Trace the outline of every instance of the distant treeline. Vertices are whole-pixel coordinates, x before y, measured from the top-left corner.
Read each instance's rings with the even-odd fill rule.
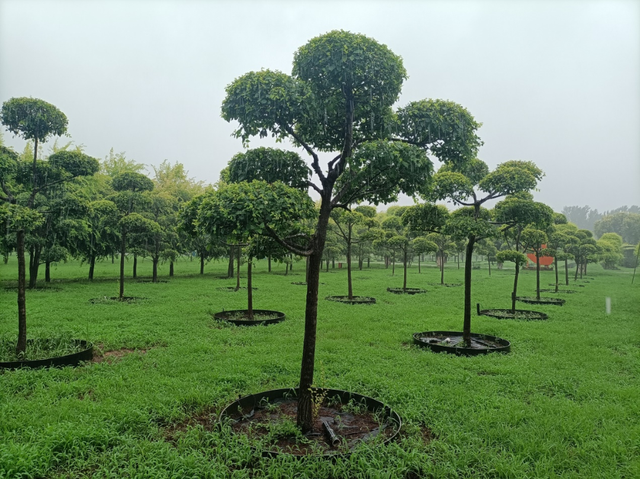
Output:
[[[567,218],[571,222],[575,224],[582,229],[587,229],[593,232],[598,237],[605,233],[611,232],[619,234],[623,239],[625,243],[636,244],[640,241],[640,206],[632,205],[631,207],[623,206],[612,210],[599,213],[597,209],[592,209],[588,206],[567,206],[563,208],[562,212]]]

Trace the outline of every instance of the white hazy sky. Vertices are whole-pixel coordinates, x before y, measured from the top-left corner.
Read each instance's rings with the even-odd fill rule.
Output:
[[[402,57],[410,78],[405,83],[399,105],[425,98],[449,99],[465,106],[483,126],[478,132],[485,143],[478,156],[492,167],[509,159],[532,160],[547,173],[535,197],[559,211],[568,205],[588,205],[601,211],[640,202],[640,2],[632,0],[394,1],[335,1],[73,0],[0,0],[0,102],[23,96],[39,98],[54,104],[68,116],[70,137],[92,156],[104,158],[111,148],[145,165],[157,165],[164,160],[183,163],[192,177],[213,184],[230,158],[242,149],[241,142],[230,136],[234,126],[219,117],[226,84],[248,71],[266,68],[290,72],[294,51],[314,37],[336,28],[371,36]],[[5,142],[21,151],[25,142],[4,132]],[[250,146],[271,146],[271,142],[255,139]]]

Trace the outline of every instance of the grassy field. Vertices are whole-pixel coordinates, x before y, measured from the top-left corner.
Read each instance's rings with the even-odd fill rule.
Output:
[[[298,263],[287,277],[281,264],[268,274],[265,262],[256,265],[254,307],[284,311],[288,320],[275,326],[246,328],[222,325],[211,318],[216,311],[246,308],[246,292],[222,291],[235,282],[224,278],[226,263],[210,263],[201,277],[196,260],[176,263],[176,276],[168,279],[166,265],[160,269],[162,283],[150,284],[151,262],[141,261],[138,280],[127,279],[125,295],[147,298],[131,304],[89,300],[117,295],[117,265],[98,263],[95,282],[86,281],[87,267],[74,262],[53,267],[51,284],[27,293],[28,335],[33,338],[64,334],[96,343],[100,360],[75,368],[0,372],[0,478],[123,478],[205,477],[344,478],[497,477],[640,478],[640,277],[631,285],[631,270],[607,271],[591,264],[587,281],[571,282],[572,294],[552,295],[568,299],[565,306],[518,305],[550,314],[549,321],[528,322],[473,316],[473,332],[495,335],[512,341],[512,353],[467,358],[435,353],[413,346],[411,333],[430,330],[462,330],[463,288],[436,286],[440,276],[434,266],[410,269],[408,286],[426,288],[428,293],[412,296],[387,293],[386,287],[402,287],[402,271],[397,267],[395,276],[378,264],[354,273],[354,294],[376,297],[377,305],[346,305],[320,299],[315,385],[358,392],[385,402],[400,414],[405,422],[399,439],[386,447],[363,448],[347,459],[262,459],[246,442],[214,427],[217,412],[239,395],[297,385],[302,345],[305,287],[291,283],[304,280],[304,263]],[[508,308],[513,270],[487,271],[486,266],[474,271],[473,300],[485,308]],[[17,332],[16,267],[14,258],[0,268],[0,337],[13,337]],[[346,294],[346,269],[333,269],[322,273],[320,297]],[[534,294],[535,272],[523,272],[519,294]],[[445,278],[448,283],[462,282],[462,271],[449,264]],[[554,272],[543,272],[543,285],[553,282]],[[611,297],[611,314],[605,314],[605,297]]]

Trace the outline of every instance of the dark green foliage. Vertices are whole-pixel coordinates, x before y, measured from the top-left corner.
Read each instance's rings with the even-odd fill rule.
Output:
[[[0,122],[11,132],[22,137],[26,140],[36,140],[43,143],[50,135],[60,136],[66,133],[68,120],[65,115],[53,105],[42,100],[31,98],[21,97],[19,98],[13,98],[3,103],[2,109],[0,113]]]

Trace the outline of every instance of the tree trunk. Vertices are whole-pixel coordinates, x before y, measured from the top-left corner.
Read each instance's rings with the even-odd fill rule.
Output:
[[[441,285],[444,285],[444,261],[441,260],[440,263],[440,271],[441,281]]]
[[[569,286],[569,280],[568,263],[568,259],[565,258],[565,280],[566,286]]]
[[[472,267],[472,257],[475,240],[475,236],[473,235],[469,237],[466,249],[465,266],[465,281],[464,304],[463,340],[464,344],[468,347],[471,343],[471,289]]]
[[[152,258],[152,282],[157,284],[158,280],[158,267],[159,257],[155,255]]]
[[[407,258],[408,252],[407,254],[407,249],[404,250],[403,260],[403,264],[404,268],[403,273],[403,290],[406,290],[407,286]]]
[[[271,260],[271,256],[269,253],[267,260],[268,258],[268,272],[270,273],[272,271]]]
[[[94,277],[95,265],[95,256],[93,253],[90,255],[89,262],[90,265],[89,270],[89,275],[88,279],[91,281],[93,281]]]
[[[305,313],[305,328],[303,346],[297,415],[297,424],[304,433],[313,430],[313,409],[311,389],[313,384],[317,322],[318,295],[321,260],[326,239],[328,225],[331,209],[330,200],[331,188],[324,188],[329,191],[322,200],[316,232],[312,240],[312,253],[309,257],[309,269]]]
[[[349,223],[348,231],[347,244],[346,260],[347,264],[348,288],[348,299],[353,299],[352,275],[351,266],[351,237],[352,227]]]
[[[514,286],[513,284],[512,301],[511,310],[513,314],[515,314],[516,302],[517,290],[518,284],[518,280],[520,267],[519,262],[516,261],[515,265]]]
[[[200,251],[200,274],[202,275],[204,274],[205,258],[205,253],[202,251]]]
[[[247,288],[248,294],[247,292],[248,298],[248,319],[252,321],[254,316],[253,313],[253,308],[252,285],[252,259],[253,258],[249,257],[247,263]]]
[[[17,243],[16,247],[18,263],[18,296],[17,300],[18,304],[18,339],[16,349],[16,355],[25,354],[27,337],[26,330],[27,326],[26,321],[26,296],[25,292],[26,288],[26,275],[25,252],[25,234],[24,230],[20,229],[17,232]]]
[[[558,293],[559,289],[558,290],[559,284],[559,278],[558,265],[557,256],[555,256],[554,259],[555,279],[555,293]]]
[[[490,277],[491,275],[491,262],[492,261],[488,260],[488,273]]]
[[[50,261],[46,261],[45,264],[45,281],[46,283],[50,283],[51,281],[51,276],[50,272],[51,268],[51,263]]]
[[[39,246],[34,246],[31,250],[30,258],[29,285],[29,289],[35,288],[37,284],[37,276],[38,278],[40,260],[42,248]]]
[[[581,264],[579,258],[580,257],[576,257],[575,262],[576,269],[574,279],[574,281],[577,281],[578,277],[579,269],[581,268]]]
[[[169,270],[169,276],[172,277],[174,276],[174,262],[172,261],[170,261]]]
[[[229,260],[227,277],[230,279],[234,277],[235,273],[235,263],[234,265],[235,257],[235,250],[233,245],[229,245]]]
[[[122,237],[121,243],[120,260],[120,278],[119,283],[120,281],[119,294],[119,300],[122,301],[124,296],[124,270],[125,264],[126,242],[126,232],[123,232]]]
[[[240,288],[240,277],[241,257],[241,253],[240,249],[241,247],[238,243],[237,248],[237,267],[236,284],[235,291],[238,291]]]
[[[395,253],[392,258],[392,276],[396,275],[395,274]]]
[[[132,274],[133,279],[136,279],[137,277],[137,255],[138,254],[134,253],[133,263],[133,267]]]
[[[536,262],[536,299],[540,301],[540,250],[536,248],[535,252]]]

